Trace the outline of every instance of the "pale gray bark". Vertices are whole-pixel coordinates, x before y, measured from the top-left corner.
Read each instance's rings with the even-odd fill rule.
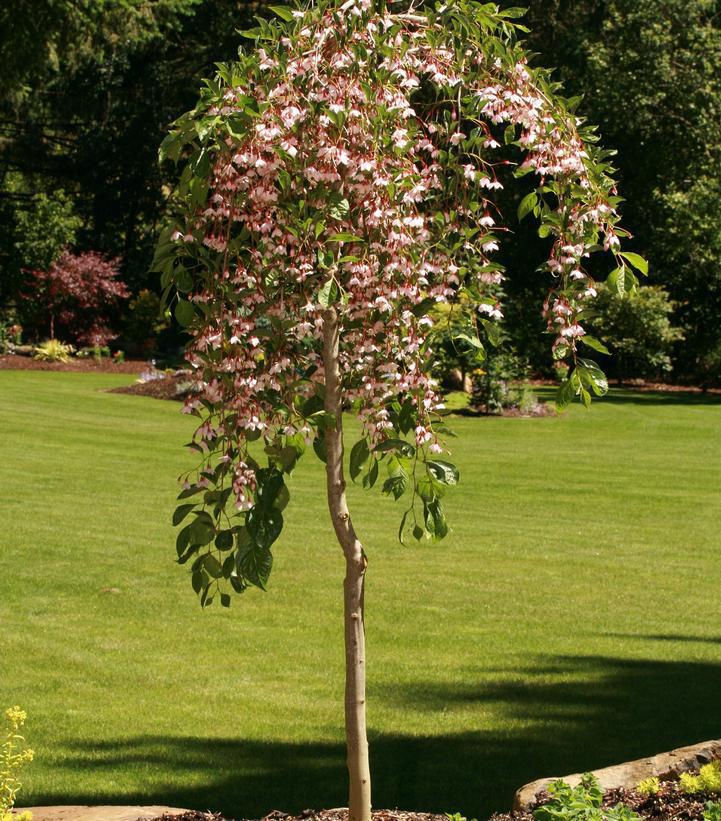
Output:
[[[344,583],[345,655],[346,659],[345,718],[349,780],[349,821],[371,821],[371,787],[366,729],[365,686],[364,580],[367,562],[362,546],[355,533],[347,505],[343,464],[342,399],[340,383],[338,315],[334,308],[329,308],[323,314],[325,390],[325,410],[335,418],[335,428],[328,428],[325,433],[327,456],[326,468],[328,503],[332,522],[346,561],[346,572]]]

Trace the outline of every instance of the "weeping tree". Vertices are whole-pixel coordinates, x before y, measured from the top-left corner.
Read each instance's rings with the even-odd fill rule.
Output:
[[[403,502],[398,538],[441,539],[449,532],[441,497],[459,479],[457,468],[446,459],[440,397],[430,373],[434,342],[433,305],[451,303],[459,343],[479,352],[496,337],[504,272],[493,258],[504,230],[493,196],[503,185],[497,172],[512,150],[516,175],[534,184],[520,204],[519,217],[533,212],[548,243],[549,294],[543,306],[554,356],[570,365],[558,397],[560,406],[606,392],[606,379],[581,346],[604,347],[584,331],[583,320],[596,290],[585,259],[599,249],[616,257],[611,280],[618,291],[636,280],[631,267],[645,267],[640,257],[620,251],[616,193],[607,157],[542,70],[531,68],[519,40],[518,10],[464,0],[451,0],[431,10],[378,0],[323,0],[308,9],[273,8],[276,18],[243,33],[253,46],[207,81],[195,109],[178,118],[161,148],[161,158],[181,163],[177,217],[160,238],[155,264],[176,317],[189,333],[187,357],[196,375],[196,388],[184,408],[199,419],[191,444],[198,462],[184,477],[176,513],[178,562],[189,565],[192,585],[204,607],[218,600],[223,607],[250,586],[266,589],[289,498],[287,478],[308,448],[326,464],[328,511],[346,563],[344,594],[346,666],[345,712],[352,821],[368,821],[372,807],[365,711],[364,581],[368,561],[346,502],[343,411],[349,408],[361,422],[362,436],[351,448],[347,467],[352,479]]]

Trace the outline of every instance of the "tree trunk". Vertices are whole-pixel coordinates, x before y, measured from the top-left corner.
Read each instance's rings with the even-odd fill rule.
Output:
[[[335,429],[326,428],[326,451],[327,494],[331,519],[346,560],[346,574],[344,582],[344,613],[346,670],[345,693],[345,719],[349,781],[349,821],[371,821],[371,789],[365,707],[365,641],[364,618],[364,581],[367,562],[362,546],[355,533],[347,506],[343,465],[342,398],[340,384],[338,316],[335,308],[330,308],[323,314],[325,390],[325,410],[335,418]]]

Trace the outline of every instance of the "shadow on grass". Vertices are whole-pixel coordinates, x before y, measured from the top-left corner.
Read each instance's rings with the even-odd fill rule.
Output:
[[[510,673],[506,670],[478,672],[476,684],[469,673],[469,683],[415,682],[387,689],[372,688],[370,702],[383,699],[427,714],[429,726],[443,727],[443,714],[475,705],[495,709],[494,724],[506,725],[504,730],[477,727],[459,735],[439,732],[424,737],[370,733],[374,779],[374,806],[432,811],[459,811],[470,817],[486,818],[493,810],[508,808],[515,788],[535,778],[591,769],[719,736],[721,721],[721,664],[620,659],[603,657],[538,657],[533,665]],[[146,774],[149,787],[134,794],[109,792],[101,798],[109,803],[160,803],[221,811],[230,816],[258,817],[275,808],[295,812],[307,807],[334,807],[346,804],[343,745],[245,741],[241,738],[199,739],[180,736],[142,736],[62,750],[63,765],[73,770],[101,771],[109,782],[123,781],[122,772],[134,769]],[[34,795],[38,803],[99,802],[99,795]]]
[[[632,388],[622,389],[612,387],[608,394],[601,401],[616,404],[636,404],[644,406],[659,405],[671,407],[686,406],[721,406],[721,394],[684,391],[636,391]]]

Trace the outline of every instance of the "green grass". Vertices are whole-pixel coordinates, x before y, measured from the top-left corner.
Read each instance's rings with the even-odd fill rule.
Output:
[[[675,395],[621,393],[555,419],[454,419],[453,449],[463,482],[446,500],[453,532],[442,544],[397,545],[398,504],[351,487],[352,508],[370,557],[367,596],[369,711],[375,806],[456,812],[481,818],[509,804],[514,789],[532,778],[592,768],[718,736],[721,725],[721,534],[721,403]],[[4,430],[0,475],[0,705],[20,704],[30,712],[27,735],[38,755],[28,771],[21,803],[166,803],[255,816],[270,810],[342,805],[345,801],[342,717],[341,557],[327,521],[321,465],[307,456],[292,479],[292,498],[268,593],[252,590],[226,610],[200,612],[184,568],[173,564],[174,479],[190,462],[182,449],[191,425],[172,403],[103,392],[128,377],[37,372],[0,372],[0,416]]]

